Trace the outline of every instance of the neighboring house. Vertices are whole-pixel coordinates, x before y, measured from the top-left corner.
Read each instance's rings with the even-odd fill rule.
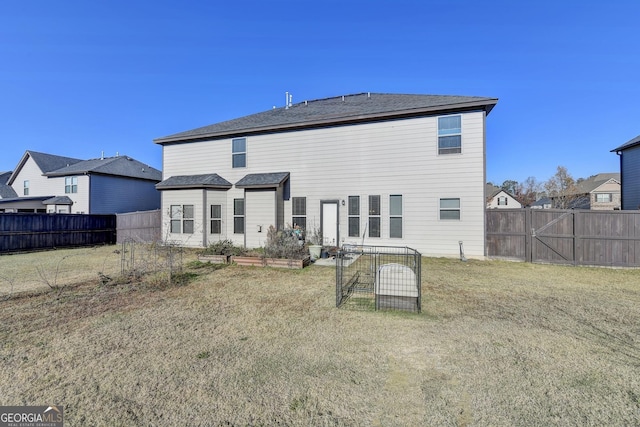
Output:
[[[621,208],[621,186],[619,173],[600,173],[579,182],[576,185],[578,192],[576,199],[571,205],[574,208],[597,210],[615,210]]]
[[[18,196],[12,187],[7,184],[8,181],[12,173],[11,171],[7,172],[0,172],[0,199],[14,198]]]
[[[157,187],[162,192],[163,236],[189,246],[206,246],[221,239],[230,239],[247,247],[264,247],[269,225],[280,229],[296,225],[308,230],[320,229],[325,245],[355,244],[409,246],[427,255],[458,256],[462,241],[466,256],[484,257],[485,165],[485,118],[498,101],[494,98],[477,97],[364,93],[298,103],[156,139],[163,148],[163,180]]]
[[[619,155],[620,159],[621,193],[621,206],[623,210],[635,210],[640,209],[640,136],[636,137],[611,151]]]
[[[30,151],[26,151],[7,182],[19,197],[0,200],[0,211],[5,212],[85,213],[98,214],[106,214],[158,209],[160,205],[160,194],[154,187],[162,179],[160,171],[127,156],[120,156],[88,160],[83,160]]]
[[[491,184],[485,184],[485,194],[487,202],[486,207],[488,209],[507,209],[522,208],[521,203],[516,200],[511,194]]]
[[[547,197],[542,197],[530,205],[531,210],[532,209],[551,209],[552,207],[552,203],[553,203],[551,199]]]

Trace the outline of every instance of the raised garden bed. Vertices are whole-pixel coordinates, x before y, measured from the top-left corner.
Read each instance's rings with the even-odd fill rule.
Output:
[[[230,263],[230,255],[199,255],[198,257],[199,261],[204,262],[208,262],[214,264],[226,264]]]
[[[249,256],[232,256],[230,262],[233,262],[239,265],[247,266],[270,267],[297,269],[302,269],[310,264],[310,256],[302,259],[269,258]]]

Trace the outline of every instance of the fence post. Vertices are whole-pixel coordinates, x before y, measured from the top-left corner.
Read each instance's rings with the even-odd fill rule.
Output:
[[[533,231],[532,226],[532,221],[533,209],[525,209],[525,261],[532,262],[532,258],[533,249],[532,251],[533,239],[532,235]]]

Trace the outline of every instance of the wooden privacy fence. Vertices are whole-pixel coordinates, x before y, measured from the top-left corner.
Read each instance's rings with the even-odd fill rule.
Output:
[[[582,265],[640,267],[640,211],[551,210],[523,209],[494,209],[486,211],[486,256],[493,258],[505,258],[536,262]]]
[[[157,210],[136,212],[121,214],[117,214],[117,242],[120,244],[126,241],[144,242],[147,243],[157,242],[162,240],[161,223],[162,219],[161,210]]]
[[[116,240],[116,215],[53,214],[37,213],[1,213],[0,218],[0,253],[26,251],[59,247],[82,246],[102,244],[114,244]]]

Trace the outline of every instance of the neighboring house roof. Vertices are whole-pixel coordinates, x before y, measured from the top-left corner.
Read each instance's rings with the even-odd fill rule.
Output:
[[[620,146],[610,151],[613,152],[618,152],[635,146],[640,145],[640,136],[638,136]]]
[[[27,150],[23,156],[9,179],[8,184],[11,185],[29,157],[34,161],[43,174],[56,170],[81,161],[83,160],[68,157],[60,156],[28,150]]]
[[[43,204],[48,205],[73,205],[73,201],[67,196],[57,196],[45,200],[44,199]]]
[[[156,189],[161,190],[176,189],[199,188],[220,188],[227,189],[232,187],[232,184],[217,174],[205,174],[203,175],[195,175],[173,176],[157,184]]]
[[[289,172],[280,172],[276,173],[248,174],[235,184],[237,188],[268,188],[277,187],[283,184],[289,177]]]
[[[552,206],[552,201],[549,197],[546,197],[539,199],[532,203],[530,207],[535,208],[542,208],[545,206]]]
[[[6,172],[0,172],[0,199],[13,198],[18,197],[18,195],[12,187],[8,185],[8,181],[13,172],[10,171]]]
[[[161,171],[127,156],[120,155],[120,156],[80,161],[43,174],[49,177],[66,176],[84,174],[99,174],[134,178],[158,182],[162,180],[162,175]]]
[[[266,132],[294,130],[334,125],[349,124],[378,120],[407,118],[451,111],[462,111],[483,110],[488,114],[499,100],[493,98],[461,96],[363,93],[301,102],[285,107],[275,108],[259,113],[155,139],[155,143],[162,144],[204,139],[246,135]]]
[[[485,184],[485,197],[489,200],[491,199],[501,191],[502,191],[502,189],[492,184]]]
[[[4,199],[0,199],[0,204],[6,204],[15,202],[36,201],[44,201],[53,197],[55,196],[31,196],[17,197]]]
[[[600,173],[582,181],[576,185],[578,190],[579,194],[585,194],[590,193],[599,187],[603,184],[611,180],[615,180],[618,184],[621,182],[620,173]]]

